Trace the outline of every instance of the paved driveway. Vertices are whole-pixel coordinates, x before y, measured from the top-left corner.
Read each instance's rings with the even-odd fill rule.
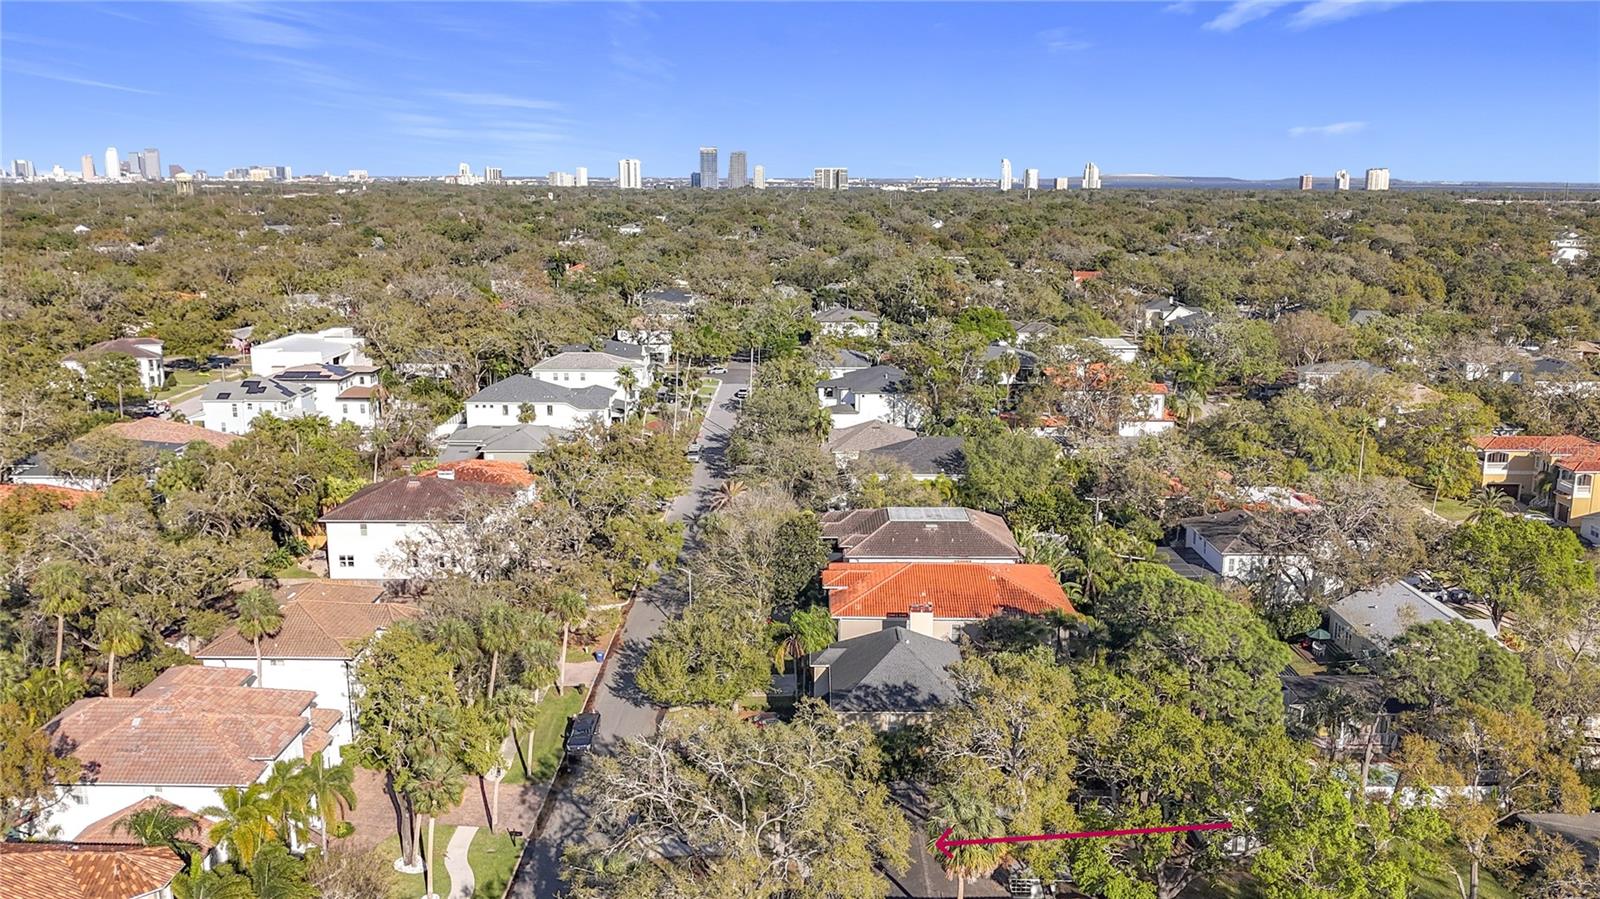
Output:
[[[606,752],[627,737],[654,734],[662,710],[650,704],[638,688],[634,676],[650,641],[670,613],[674,614],[685,600],[681,573],[676,572],[637,597],[624,623],[617,651],[606,667],[605,678],[594,694],[592,708],[601,714],[601,724],[594,751]],[[727,437],[737,419],[737,404],[732,395],[749,383],[749,365],[735,362],[715,394],[701,430],[702,459],[693,469],[689,491],[676,499],[668,513],[669,520],[691,521],[705,509],[726,478],[725,457]],[[522,858],[508,895],[522,899],[548,899],[565,891],[559,877],[560,855],[566,845],[581,834],[585,815],[570,793],[559,782],[543,827]]]

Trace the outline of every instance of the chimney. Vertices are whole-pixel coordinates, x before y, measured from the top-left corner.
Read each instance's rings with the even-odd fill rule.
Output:
[[[933,604],[929,602],[912,603],[909,608],[908,623],[908,630],[930,637],[934,636],[934,625]]]

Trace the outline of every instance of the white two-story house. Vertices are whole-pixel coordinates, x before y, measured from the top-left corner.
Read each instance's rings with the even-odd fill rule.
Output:
[[[617,341],[607,341],[605,350],[568,348],[535,364],[529,372],[532,377],[543,382],[573,390],[599,385],[611,391],[613,400],[631,410],[638,397],[652,384],[649,363],[642,347]],[[632,384],[626,384],[624,372],[631,372]]]
[[[309,365],[361,366],[371,364],[364,352],[364,338],[357,336],[351,327],[331,327],[314,333],[297,333],[254,345],[250,350],[251,372],[256,375],[269,376],[288,368]]]
[[[615,389],[604,383],[590,383],[585,386],[570,386],[526,375],[518,374],[490,385],[467,399],[465,405],[465,427],[514,427],[525,423],[565,430],[575,430],[593,422],[609,422],[621,417],[624,408],[617,403]]]
[[[257,415],[268,414],[284,419],[314,414],[314,389],[309,385],[284,383],[272,378],[252,377],[239,381],[216,381],[208,384],[201,398],[201,424],[209,429],[231,434],[241,434],[249,431]]]
[[[848,309],[841,306],[833,306],[814,312],[814,319],[823,335],[831,337],[847,338],[856,337],[868,338],[875,337],[879,334],[881,317],[869,311]]]
[[[914,429],[921,418],[921,411],[906,393],[908,378],[903,370],[891,365],[875,365],[867,368],[848,371],[838,377],[822,381],[818,386],[819,403],[831,416],[834,429],[844,429],[873,419]]]
[[[352,739],[355,710],[351,701],[357,645],[401,621],[417,617],[418,607],[405,603],[380,601],[385,591],[381,586],[357,582],[327,580],[306,582],[286,588],[281,595],[282,622],[275,633],[260,638],[261,676],[254,686],[313,692],[317,708],[338,710],[343,716],[331,731],[333,745],[342,746]],[[237,627],[231,627],[194,654],[205,666],[256,671],[255,648],[252,641],[240,635]]]
[[[408,545],[425,537],[434,526],[456,519],[472,503],[511,498],[519,493],[518,486],[462,480],[451,477],[411,477],[391,479],[364,487],[320,519],[327,534],[326,548],[330,579],[384,581],[405,579],[413,567],[407,555]]]
[[[78,782],[57,784],[62,799],[28,827],[33,835],[73,839],[93,824],[154,796],[192,812],[220,803],[221,787],[244,787],[265,779],[277,761],[306,760],[326,749],[325,763],[336,763],[338,754],[330,732],[344,716],[338,710],[317,706],[314,691],[255,687],[253,670],[186,665],[169,668],[133,696],[81,698],[43,726],[54,746],[71,753],[82,763],[84,775]]]
[[[100,342],[63,358],[62,365],[81,374],[86,374],[88,362],[111,355],[127,355],[136,362],[140,385],[146,392],[160,389],[165,381],[163,341],[152,337],[128,337]]]
[[[369,365],[346,366],[331,364],[317,364],[291,367],[278,372],[272,379],[290,387],[305,386],[312,389],[311,401],[313,413],[327,417],[334,424],[349,422],[365,429],[373,426],[376,420],[378,397],[378,367]]]

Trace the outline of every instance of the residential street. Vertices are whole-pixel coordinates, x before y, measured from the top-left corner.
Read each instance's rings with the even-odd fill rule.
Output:
[[[605,675],[593,698],[592,708],[602,716],[595,751],[605,752],[623,738],[654,733],[660,710],[648,702],[634,683],[634,674],[649,643],[667,616],[686,600],[682,572],[674,572],[638,597],[627,616],[615,657],[608,661]],[[694,467],[689,491],[676,499],[667,514],[670,520],[692,520],[705,508],[726,477],[724,464],[727,436],[738,416],[734,392],[749,385],[750,364],[733,362],[713,398],[699,437],[703,450],[701,461]],[[564,888],[559,879],[560,855],[567,843],[581,831],[585,814],[568,790],[559,790],[550,797],[551,807],[545,824],[523,856],[508,895],[525,899],[545,899],[559,894]]]

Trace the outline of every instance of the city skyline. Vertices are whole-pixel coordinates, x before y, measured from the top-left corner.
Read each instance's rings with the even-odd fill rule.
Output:
[[[1411,180],[1600,181],[1600,123],[1570,111],[1600,105],[1599,7],[1592,5],[1335,4],[1008,5],[1019,26],[1001,37],[985,34],[992,7],[844,5],[822,22],[784,6],[743,8],[724,35],[699,33],[697,10],[676,6],[562,8],[500,4],[479,8],[497,27],[462,29],[458,6],[118,6],[112,16],[99,7],[8,4],[0,97],[0,157],[77,169],[79,160],[128,134],[144,136],[124,159],[155,145],[187,168],[217,172],[261,159],[280,160],[297,172],[341,172],[356,167],[395,177],[448,173],[460,158],[487,160],[509,173],[611,168],[619,158],[640,158],[661,176],[693,170],[682,161],[701,143],[738,146],[775,178],[802,178],[820,162],[842,161],[869,178],[992,176],[996,149],[1049,178],[1076,171],[1090,157],[1113,173],[1282,180],[1309,171],[1387,167]],[[989,90],[1093,78],[1092,128],[1043,113],[1032,90]],[[754,105],[743,96],[704,98],[686,88],[729,68],[751,68],[769,101]],[[586,42],[554,42],[529,55],[517,36],[564,27],[599,36],[600,53]],[[1155,55],[1185,74],[1180,86],[1141,69]],[[942,100],[931,106],[895,102],[914,87]],[[1493,67],[1472,60],[1510,52],[1516,59]],[[891,46],[867,36],[885,27],[899,35]],[[1526,98],[1555,91],[1561,102],[1529,103]],[[622,102],[641,112],[617,117]]]

